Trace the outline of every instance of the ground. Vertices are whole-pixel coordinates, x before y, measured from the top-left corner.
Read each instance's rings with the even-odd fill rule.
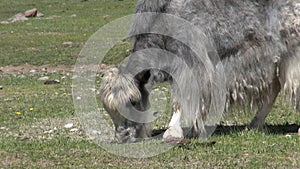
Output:
[[[36,8],[46,16],[39,18],[30,18],[26,21],[20,22],[0,24],[0,151],[0,168],[137,168],[265,168],[300,168],[300,137],[297,133],[300,123],[300,117],[299,113],[286,104],[282,96],[278,99],[274,108],[267,119],[267,133],[252,131],[245,129],[253,114],[245,114],[233,113],[225,116],[213,136],[201,142],[196,139],[187,140],[185,143],[177,145],[167,152],[151,158],[139,159],[120,157],[107,152],[85,135],[85,131],[80,124],[74,111],[72,96],[72,90],[73,68],[79,53],[87,39],[102,26],[117,18],[132,13],[137,0],[88,0],[84,1],[78,0],[63,1],[59,0],[46,0],[37,2],[33,0],[24,1],[18,0],[14,1],[2,0],[0,6],[0,21],[6,21],[17,13]],[[120,43],[109,52],[99,69],[99,73],[108,66],[118,63],[126,57],[131,45],[125,41]],[[154,128],[158,131],[165,129],[170,113],[165,112],[163,116],[155,123]],[[56,80],[60,83],[45,85],[45,76],[50,81]],[[97,63],[88,68],[98,68]],[[97,86],[101,80],[100,75],[96,82]]]

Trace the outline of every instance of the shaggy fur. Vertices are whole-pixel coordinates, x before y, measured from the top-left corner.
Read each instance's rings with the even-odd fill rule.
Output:
[[[137,109],[142,111],[147,109],[149,92],[155,83],[169,81],[172,85],[172,104],[179,103],[182,114],[181,120],[187,124],[194,127],[190,136],[205,136],[206,130],[204,121],[210,117],[210,104],[220,96],[211,92],[215,90],[214,83],[223,83],[224,79],[218,78],[211,84],[210,80],[213,75],[202,61],[204,56],[208,56],[217,70],[218,65],[222,64],[225,72],[226,103],[224,111],[228,111],[234,106],[241,108],[248,107],[252,109],[257,108],[257,113],[249,125],[254,128],[261,128],[267,115],[270,111],[279,92],[284,88],[294,106],[299,106],[300,58],[300,0],[173,0],[139,0],[135,13],[153,12],[157,13],[146,18],[137,17],[133,19],[132,29],[130,35],[133,35],[134,52],[155,48],[170,52],[176,55],[175,61],[167,60],[169,64],[163,65],[161,70],[148,69],[149,64],[155,65],[157,59],[161,60],[165,58],[158,58],[144,52],[136,55],[131,55],[128,62],[124,64],[119,68],[114,68],[104,77],[101,88],[101,99],[112,118],[116,127],[116,137],[119,142],[135,141],[126,137],[132,138],[145,137],[150,135],[145,124],[131,121],[123,117],[117,110],[116,105],[133,104]],[[190,22],[201,29],[205,36],[201,38],[204,44],[199,44],[199,48],[205,47],[206,51],[199,56],[184,43],[170,37],[157,34],[141,33],[153,31],[160,18],[160,13],[166,13],[178,16]],[[172,29],[172,23],[165,21],[165,29]],[[131,70],[144,70],[137,74]],[[178,33],[174,30],[174,37]]]

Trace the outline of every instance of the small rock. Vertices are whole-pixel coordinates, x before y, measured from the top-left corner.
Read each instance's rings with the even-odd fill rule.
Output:
[[[110,17],[110,15],[104,15],[103,18],[105,20],[109,19]]]
[[[290,134],[286,134],[285,137],[290,138],[292,136]]]
[[[0,23],[0,24],[5,25],[9,24],[9,22],[7,21],[3,21],[1,22]]]
[[[0,90],[3,90],[3,86],[0,86]]]
[[[68,123],[63,127],[66,128],[72,128],[73,127],[73,123]]]
[[[44,131],[44,134],[49,134],[53,132],[53,130],[47,130],[49,131]]]
[[[77,17],[77,15],[75,14],[73,14],[69,17]]]
[[[298,130],[298,136],[300,136],[300,127]]]
[[[33,69],[33,70],[28,71],[31,73],[36,73],[37,71]]]
[[[97,135],[101,134],[101,131],[93,130],[92,129],[92,134]]]
[[[42,68],[42,72],[47,72],[48,71],[47,68]]]
[[[37,80],[45,81],[49,80],[49,77],[47,76],[45,76],[40,78]]]
[[[37,8],[35,8],[25,11],[24,15],[26,16],[24,17],[36,17],[37,15]]]
[[[44,17],[44,14],[40,12],[37,12],[37,15],[35,16],[40,17]]]
[[[81,100],[81,97],[79,96],[75,98],[77,99],[75,100]]]
[[[63,42],[63,46],[67,47],[71,47],[75,44],[73,42],[69,41],[67,42]]]
[[[93,88],[88,88],[93,92],[97,91],[97,89]]]
[[[69,131],[72,132],[76,132],[80,129],[74,128],[73,128]]]
[[[46,85],[59,84],[60,82],[60,81],[56,79],[57,80],[47,80],[43,83]]]

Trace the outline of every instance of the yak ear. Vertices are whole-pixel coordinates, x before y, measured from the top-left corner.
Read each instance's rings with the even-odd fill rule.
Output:
[[[139,90],[138,86],[135,80],[132,75],[128,74],[124,74],[120,73],[118,68],[110,68],[105,74],[102,80],[100,88],[100,96],[101,100],[105,107],[109,108],[111,110],[116,110],[118,105],[124,105],[131,102],[138,102],[141,98],[141,94]]]

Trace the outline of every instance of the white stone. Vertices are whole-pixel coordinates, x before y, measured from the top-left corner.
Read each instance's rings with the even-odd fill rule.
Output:
[[[72,128],[71,130],[70,128],[70,132],[76,132],[80,129],[76,128]]]
[[[45,76],[38,79],[39,80],[40,80],[44,81],[49,80],[49,77],[47,76]]]
[[[68,123],[63,127],[68,128],[72,128],[73,127],[73,123]]]

